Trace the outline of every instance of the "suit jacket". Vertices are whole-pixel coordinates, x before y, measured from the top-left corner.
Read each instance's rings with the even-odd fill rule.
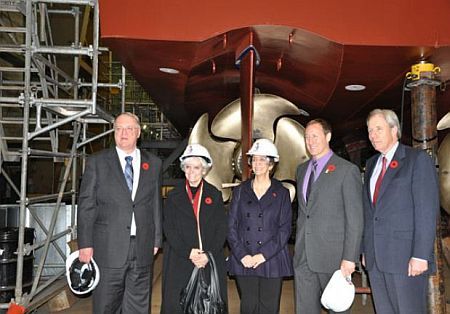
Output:
[[[229,216],[228,226],[229,230],[228,241],[232,253],[229,259],[229,270],[231,275],[250,276],[257,276],[269,278],[276,278],[288,276],[292,276],[293,272],[292,265],[292,258],[289,252],[287,243],[291,233],[292,215],[292,208],[288,190],[277,179],[272,179],[270,187],[259,201],[251,186],[251,180],[247,180],[234,190]],[[255,255],[261,252],[267,261],[255,269],[242,267],[241,259],[247,255]]]
[[[130,230],[133,210],[135,215],[136,228],[137,266],[149,266],[153,260],[153,248],[162,246],[161,190],[161,162],[159,158],[147,152],[141,150],[141,166],[138,186],[134,201],[132,199],[126,183],[125,177],[115,148],[111,148],[89,157],[81,183],[78,208],[78,240],[79,248],[94,247],[94,259],[101,266],[115,268],[122,267],[126,262],[130,240]]]
[[[183,183],[176,186],[169,194],[164,206],[164,232],[166,239],[164,243],[164,256],[162,290],[162,304],[161,313],[175,314],[182,313],[179,303],[180,293],[187,283],[195,266],[189,259],[192,248],[199,248],[196,218],[183,181]],[[226,303],[227,289],[224,249],[227,231],[227,220],[222,195],[216,188],[204,180],[199,219],[203,247],[203,251],[210,251],[213,255],[217,265],[222,298]],[[205,267],[208,272],[209,267]]]
[[[384,176],[377,199],[376,205],[373,205],[370,192],[370,179],[379,157],[379,153],[367,161],[363,196],[365,213],[365,225],[363,245],[367,269],[371,270],[376,262],[379,270],[390,273],[407,274],[410,257],[422,258],[428,261],[430,272],[435,270],[433,250],[436,228],[436,221],[439,208],[439,194],[436,170],[431,158],[423,151],[417,150],[400,143]]]
[[[331,273],[340,268],[341,260],[346,260],[356,262],[359,258],[361,240],[362,236],[363,222],[362,187],[361,175],[357,166],[333,154],[312,186],[308,202],[304,201],[303,191],[302,187],[308,165],[308,161],[302,164],[297,169],[298,212],[297,229],[294,262],[294,267],[298,267],[302,262],[306,261],[310,269],[315,272]]]

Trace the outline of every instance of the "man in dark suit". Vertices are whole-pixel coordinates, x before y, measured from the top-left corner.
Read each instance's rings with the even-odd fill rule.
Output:
[[[363,225],[362,188],[361,176],[358,167],[334,154],[329,145],[331,138],[331,128],[325,120],[315,119],[306,124],[305,139],[307,148],[311,156],[311,160],[300,165],[297,170],[298,215],[294,262],[296,303],[296,313],[315,314],[321,313],[320,295],[335,271],[339,268],[344,276],[349,276],[355,271],[355,263],[359,258],[360,247]]]
[[[105,150],[89,158],[81,184],[78,208],[78,242],[80,250],[80,260],[86,264],[93,256],[100,269],[100,282],[93,294],[93,310],[94,314],[105,313],[149,313],[151,293],[152,264],[154,255],[162,244],[161,193],[161,161],[155,156],[135,148],[140,134],[139,118],[132,113],[123,113],[116,118],[114,125],[116,147]]]
[[[380,153],[369,159],[366,164],[363,199],[365,212],[365,226],[363,244],[363,263],[368,271],[376,311],[383,314],[398,313],[426,313],[427,276],[435,269],[433,251],[435,236],[436,221],[439,208],[438,184],[436,170],[431,158],[423,151],[417,150],[399,143],[401,132],[398,119],[394,111],[375,109],[369,115],[367,121],[369,138],[374,148]]]

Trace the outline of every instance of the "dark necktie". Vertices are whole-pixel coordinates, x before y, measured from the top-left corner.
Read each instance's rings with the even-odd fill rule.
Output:
[[[132,193],[133,187],[133,170],[132,163],[133,157],[131,156],[127,156],[126,158],[125,156],[126,163],[125,167],[124,174],[129,191]]]
[[[382,168],[376,182],[373,197],[373,203],[375,206],[379,192],[382,182],[384,176],[386,172],[386,163],[387,161],[385,157],[382,157]]]
[[[306,201],[308,201],[312,186],[315,180],[315,176],[317,168],[317,161],[313,159],[312,160],[312,165],[310,175],[308,182],[306,193]]]

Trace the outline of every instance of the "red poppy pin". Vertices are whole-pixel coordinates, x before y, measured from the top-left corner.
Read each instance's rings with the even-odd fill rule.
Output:
[[[142,165],[142,169],[146,171],[149,169],[149,164],[147,162],[143,162]]]
[[[398,167],[398,161],[394,160],[392,160],[390,164],[390,168],[394,169]]]
[[[273,197],[277,197],[277,194],[274,192],[272,193]]]
[[[327,166],[325,173],[330,173],[335,171],[336,170],[336,166],[332,164],[331,164]]]
[[[212,204],[212,199],[210,197],[206,197],[205,199],[205,203],[209,205]]]

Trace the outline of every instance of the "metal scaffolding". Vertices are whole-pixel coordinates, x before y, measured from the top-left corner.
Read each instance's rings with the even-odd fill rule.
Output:
[[[49,287],[64,275],[67,248],[60,245],[57,240],[69,236],[75,237],[75,214],[77,179],[77,159],[84,154],[84,145],[112,132],[111,125],[113,118],[99,103],[98,87],[122,89],[122,80],[117,83],[98,83],[99,55],[107,50],[99,47],[99,10],[97,0],[0,0],[0,172],[18,196],[19,204],[1,206],[18,206],[18,225],[17,272],[14,290],[14,302],[30,310],[43,303],[49,295]],[[28,193],[28,171],[31,161],[40,158],[46,158],[61,164],[61,178],[58,184],[57,193],[35,196]],[[31,287],[24,291],[23,280],[24,257],[38,250],[40,252]],[[25,229],[31,219],[43,234],[45,238],[30,245],[24,245]],[[69,43],[54,38],[54,19],[59,19],[59,26],[73,30],[73,42]],[[65,230],[55,232],[55,226],[65,207],[64,202],[71,203],[69,225]],[[16,186],[4,166],[8,162],[20,162],[20,187]],[[50,248],[55,249],[61,262],[56,265],[46,262]],[[47,205],[49,221],[44,221],[38,212],[42,202],[54,202]],[[93,124],[99,126],[95,135],[88,139],[88,127]],[[89,79],[81,80],[80,69],[88,69]],[[52,275],[44,274],[46,266],[57,269]],[[88,30],[88,21],[92,21],[92,35]],[[0,308],[8,308],[8,303],[2,303]],[[70,148],[61,144],[63,138]],[[61,288],[66,282],[61,281]]]

